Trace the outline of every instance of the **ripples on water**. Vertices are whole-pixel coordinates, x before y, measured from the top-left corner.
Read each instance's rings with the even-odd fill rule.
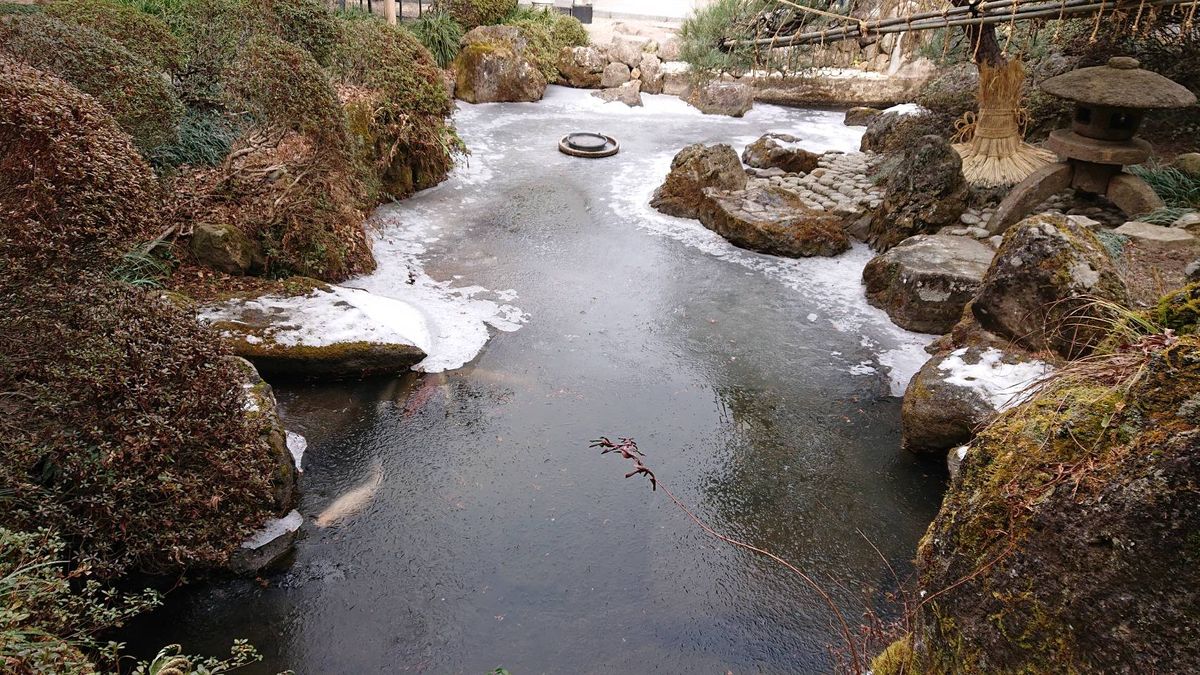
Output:
[[[167,642],[182,642],[188,651],[223,652],[234,637],[247,637],[268,656],[258,673],[293,668],[297,673],[484,672],[502,665],[517,673],[823,672],[831,667],[827,646],[838,639],[823,605],[799,581],[768,562],[709,540],[645,482],[622,479],[623,464],[586,448],[597,434],[635,436],[659,477],[718,529],[780,554],[811,572],[837,578],[828,585],[852,617],[863,589],[889,587],[891,575],[860,530],[902,573],[937,506],[943,478],[938,467],[918,463],[898,451],[899,401],[888,394],[911,373],[928,338],[899,330],[863,300],[858,278],[869,253],[861,247],[836,259],[786,260],[737,250],[695,222],[658,215],[645,205],[679,147],[694,142],[732,142],[737,150],[766,131],[791,132],[815,150],[854,150],[861,130],[840,126],[841,114],[760,106],[740,120],[703,116],[673,98],[647,96],[644,110],[601,104],[583,92],[552,87],[541,104],[462,105],[456,121],[473,154],[469,164],[443,185],[381,210],[377,273],[349,284],[404,299],[414,285],[438,301],[445,332],[504,329],[463,369],[358,383],[278,385],[288,427],[308,437],[300,510],[309,519],[382,467],[380,487],[362,512],[334,527],[316,529],[309,520],[292,568],[267,582],[227,581],[184,589],[123,637],[146,654]],[[580,129],[619,136],[622,154],[603,160],[572,159],[555,151],[559,136]]]

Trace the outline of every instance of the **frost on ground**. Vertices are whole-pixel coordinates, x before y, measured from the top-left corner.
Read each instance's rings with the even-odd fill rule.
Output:
[[[259,531],[241,544],[242,549],[258,549],[270,543],[281,536],[298,530],[303,523],[303,517],[298,511],[293,510],[281,518],[268,520]]]
[[[964,357],[969,350],[962,348],[953,352],[938,365],[938,369],[946,373],[945,382],[973,390],[1000,412],[1021,403],[1028,395],[1029,386],[1050,373],[1053,368],[1044,362],[1036,360],[1009,364],[1002,361],[1004,353],[991,347],[982,352],[978,363],[967,363]]]

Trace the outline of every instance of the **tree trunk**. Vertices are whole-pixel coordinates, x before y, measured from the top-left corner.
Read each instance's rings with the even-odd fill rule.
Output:
[[[973,61],[978,65],[986,64],[992,67],[998,67],[1003,65],[1007,62],[998,43],[994,25],[972,25],[964,27],[970,43]],[[952,0],[953,5],[959,7],[970,6],[974,4],[968,0]]]
[[[397,24],[397,4],[396,0],[384,0],[385,5],[384,10],[385,17],[388,24],[393,25]],[[993,43],[994,41],[994,35],[993,37]]]

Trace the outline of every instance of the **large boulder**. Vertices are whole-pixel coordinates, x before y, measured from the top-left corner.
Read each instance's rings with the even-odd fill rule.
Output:
[[[560,51],[558,62],[559,78],[558,83],[567,86],[579,88],[598,88],[601,83],[601,76],[608,62],[603,52],[597,46],[577,46],[573,47],[563,47]]]
[[[355,289],[315,283],[300,294],[237,298],[201,308],[198,317],[219,331],[236,354],[249,360],[263,373],[303,377],[358,377],[375,374],[394,374],[406,371],[425,358],[431,339],[425,320],[418,311],[406,303]]]
[[[648,94],[659,94],[663,93],[664,85],[664,74],[662,70],[662,63],[658,56],[646,52],[642,57],[639,67],[640,73],[640,78],[642,83],[641,90]]]
[[[946,333],[958,322],[966,305],[976,293],[995,253],[990,247],[970,237],[938,235],[917,235],[906,240],[870,261],[863,270],[863,279],[869,303],[886,311],[893,322],[906,329],[926,333]]]
[[[870,107],[860,106],[851,108],[845,113],[843,124],[847,126],[868,126],[871,121],[882,114],[881,110]]]
[[[640,93],[641,81],[633,80],[625,83],[617,87],[599,90],[592,93],[592,96],[599,98],[607,103],[610,102],[620,102],[632,107],[641,106],[643,105]]]
[[[747,186],[747,177],[735,151],[729,145],[723,144],[708,146],[695,144],[684,147],[673,159],[670,171],[665,181],[655,192],[650,203],[653,208],[669,215],[688,218],[698,218],[707,199],[704,193],[704,188],[714,188],[726,191],[741,190]]]
[[[546,78],[525,54],[528,44],[518,29],[507,26],[480,26],[467,33],[461,40],[461,49],[453,64],[456,74],[455,96],[461,100],[471,103],[500,102],[533,102],[541,99],[547,85]]]
[[[1179,154],[1172,163],[1173,167],[1183,173],[1193,177],[1200,177],[1200,153],[1194,152]]]
[[[631,70],[626,64],[618,62],[613,62],[605,66],[602,72],[600,82],[600,86],[604,88],[613,88],[623,84],[631,79]]]
[[[1200,339],[1193,336],[1171,339],[1161,335],[1138,349],[1088,364],[1106,379],[1067,374],[1022,406],[1004,414],[973,441],[935,519],[920,544],[917,557],[919,594],[926,599],[917,605],[913,632],[888,650],[910,666],[904,672],[1075,673],[1179,673],[1200,671],[1200,563],[1197,535],[1200,530],[1200,395]],[[881,675],[899,671],[876,668]]]
[[[1000,412],[1022,401],[1025,391],[1048,373],[1048,366],[1023,352],[992,347],[963,347],[935,357],[927,362],[912,379],[905,391],[901,412],[902,448],[918,454],[940,454],[970,442],[975,435]]]
[[[970,196],[970,189],[963,175],[961,157],[944,138],[928,134],[906,149],[899,164],[885,175],[886,194],[883,203],[873,216],[869,228],[868,241],[876,251],[885,251],[911,236],[935,231],[940,228],[957,222],[967,208]]]
[[[808,173],[817,167],[820,155],[805,149],[799,145],[800,139],[789,134],[775,133],[767,133],[746,147],[742,154],[742,161],[748,166],[761,169],[778,168],[787,173]]]
[[[264,263],[261,248],[238,228],[229,224],[206,224],[202,223],[195,226],[189,246],[192,255],[199,264],[228,274],[242,275],[261,268]]]
[[[664,61],[661,66],[661,71],[663,75],[663,89],[662,93],[687,99],[693,84],[688,63],[678,61]]]
[[[706,83],[698,84],[692,87],[688,100],[689,104],[695,107],[705,114],[715,114],[736,117],[741,117],[753,107],[754,95],[753,89],[750,85],[740,82],[732,82],[713,79]]]
[[[842,224],[842,218],[825,211],[808,208],[794,193],[775,186],[755,187],[729,192],[711,188],[703,190],[707,200],[699,218],[702,224],[721,235],[737,246],[764,253],[791,257],[834,256],[850,248],[849,240]]]
[[[1041,215],[1028,218],[1008,230],[972,305],[973,314],[982,327],[1031,350],[1050,349],[1067,358],[1085,355],[1105,336],[1105,312],[1091,301],[1095,298],[1128,305],[1128,293],[1124,283],[1104,247],[1092,232],[1064,216]]]
[[[893,155],[901,153],[923,136],[932,134],[948,137],[953,131],[953,127],[949,120],[939,115],[918,112],[917,113],[894,112],[885,112],[870,119],[860,142],[860,151]]]

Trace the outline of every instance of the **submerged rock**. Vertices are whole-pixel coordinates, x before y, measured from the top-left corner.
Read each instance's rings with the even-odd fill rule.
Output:
[[[687,102],[705,114],[715,114],[736,117],[741,117],[753,107],[754,93],[753,88],[747,84],[740,82],[730,82],[718,80],[711,81],[693,86]]]
[[[939,454],[967,443],[1000,412],[1020,402],[1026,390],[1049,372],[1047,364],[1033,359],[1024,352],[986,347],[963,347],[930,359],[913,378],[905,392],[901,412],[902,447],[908,451],[920,454]]]
[[[817,168],[820,155],[798,146],[801,139],[787,134],[767,133],[746,147],[742,154],[742,161],[748,166],[760,169],[778,168],[787,173],[808,173]]]
[[[652,207],[668,215],[689,218],[698,218],[707,201],[704,188],[713,188],[728,191],[745,189],[747,182],[747,177],[735,151],[729,145],[723,144],[708,146],[694,144],[685,147],[673,158],[670,171],[663,185],[656,189],[650,203]]]
[[[901,162],[886,175],[886,193],[882,204],[873,216],[869,230],[869,242],[876,251],[885,251],[911,236],[935,231],[940,228],[957,222],[967,208],[970,195],[970,189],[963,175],[961,157],[946,140],[938,136],[926,135],[905,150]]]
[[[1108,380],[1086,375],[1058,381],[1021,407],[1004,414],[974,440],[937,516],[920,544],[917,560],[919,590],[926,600],[918,605],[914,632],[894,649],[910,651],[908,672],[1028,672],[1181,673],[1200,669],[1200,568],[1195,534],[1200,531],[1200,427],[1200,339],[1190,336],[1151,343],[1135,359],[1101,360],[1088,364]]]
[[[702,224],[721,235],[737,246],[764,253],[790,257],[833,256],[848,250],[850,245],[840,217],[827,212],[806,207],[798,197],[791,192],[774,186],[756,187],[729,192],[708,188],[704,192],[708,200],[699,217]]]
[[[601,83],[601,76],[608,62],[603,52],[595,46],[577,46],[575,47],[565,47],[561,49],[557,65],[559,73],[559,84],[577,88],[598,88]]]
[[[406,303],[352,288],[321,285],[303,295],[242,298],[203,308],[198,315],[226,337],[235,353],[251,361],[264,373],[309,377],[358,377],[370,374],[391,374],[405,371],[425,358],[431,340],[423,315]]]
[[[958,322],[966,305],[976,293],[993,258],[992,248],[969,237],[939,235],[918,235],[909,238],[869,262],[863,270],[863,279],[869,303],[886,311],[894,323],[908,330],[929,333],[946,333]]]
[[[1009,229],[972,305],[973,314],[983,328],[1032,350],[1050,349],[1067,358],[1085,355],[1106,335],[1105,312],[1092,303],[1091,297],[1128,305],[1128,292],[1105,248],[1091,231],[1062,216],[1041,215],[1028,218]]]
[[[625,83],[617,87],[600,90],[592,93],[592,96],[599,98],[607,103],[614,102],[619,102],[631,107],[637,107],[643,105],[640,93],[641,82],[634,80]]]
[[[500,102],[533,102],[541,99],[547,85],[545,77],[525,55],[527,42],[518,29],[506,26],[480,26],[467,33],[461,40],[462,47],[453,64],[457,74],[455,94],[459,99],[471,103]]]

